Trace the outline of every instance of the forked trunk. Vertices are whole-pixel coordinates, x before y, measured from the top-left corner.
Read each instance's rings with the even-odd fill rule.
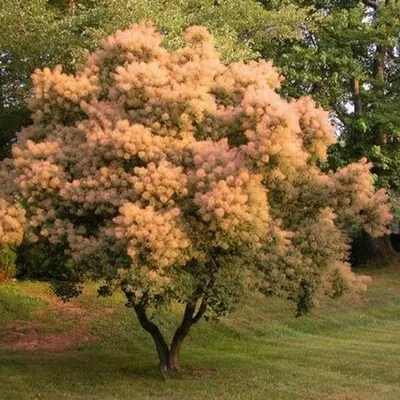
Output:
[[[204,297],[196,314],[196,301],[192,301],[187,303],[181,324],[177,329],[173,337],[170,348],[168,345],[163,335],[155,323],[149,320],[146,311],[145,304],[134,302],[133,292],[128,286],[122,285],[121,287],[128,300],[128,305],[133,307],[138,318],[140,324],[152,337],[155,344],[160,364],[160,369],[163,374],[170,372],[177,371],[180,369],[180,351],[184,340],[189,333],[191,326],[199,321],[205,313],[207,306],[205,298]]]

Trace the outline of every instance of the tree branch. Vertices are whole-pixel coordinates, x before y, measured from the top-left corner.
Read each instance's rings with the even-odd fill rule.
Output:
[[[362,108],[362,103],[360,95],[360,80],[358,77],[354,77],[352,81],[353,81],[353,92],[354,108],[355,114],[358,115],[362,114],[363,109]]]
[[[192,325],[193,315],[195,311],[196,305],[196,303],[195,302],[191,302],[186,305],[184,314],[181,325],[178,329],[182,328],[182,330],[186,330],[188,328]]]
[[[192,319],[192,324],[194,324],[198,322],[201,319],[205,312],[207,308],[207,301],[205,297],[203,297],[200,307],[197,313]]]

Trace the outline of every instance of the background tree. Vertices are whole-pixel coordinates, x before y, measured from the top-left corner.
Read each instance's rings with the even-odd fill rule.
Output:
[[[297,21],[302,33],[296,38],[283,39],[279,36],[259,43],[261,47],[256,48],[264,57],[273,59],[286,77],[281,93],[290,98],[297,98],[304,95],[312,95],[317,102],[329,111],[336,125],[339,138],[338,144],[332,147],[329,166],[335,168],[365,156],[372,162],[377,186],[387,188],[391,195],[391,201],[395,214],[399,214],[398,203],[400,184],[400,122],[398,110],[400,106],[399,90],[400,74],[399,64],[400,12],[400,3],[396,0],[368,1],[343,1],[339,0],[323,1],[278,1],[260,1],[268,11],[280,12],[283,3],[307,12],[307,18]],[[389,237],[385,236],[381,239],[371,242],[378,256],[387,256],[391,249]],[[394,231],[398,231],[398,217],[391,226]],[[274,30],[273,24],[269,29]]]
[[[355,277],[346,261],[348,254],[348,233],[362,227],[375,237],[384,234],[390,217],[385,190],[374,191],[370,164],[363,160],[326,175],[317,165],[326,159],[328,146],[335,141],[327,114],[308,97],[290,103],[277,94],[282,79],[269,61],[223,63],[214,48],[212,38],[204,27],[194,26],[185,31],[185,47],[170,51],[161,46],[162,38],[150,24],[139,24],[130,30],[118,32],[103,42],[98,50],[91,54],[74,74],[65,74],[61,68],[36,70],[32,77],[34,94],[29,103],[34,123],[20,132],[18,144],[13,146],[12,158],[4,161],[0,174],[1,197],[9,204],[18,200],[15,210],[22,217],[24,208],[27,218],[26,239],[50,245],[58,255],[59,274],[55,283],[56,293],[66,299],[79,294],[80,284],[91,278],[102,283],[98,293],[106,295],[117,289],[122,290],[144,329],[153,337],[163,371],[178,369],[180,348],[191,327],[207,312],[212,316],[221,316],[234,309],[250,289],[258,289],[267,294],[281,294],[297,302],[297,314],[305,313],[319,298],[339,296],[348,289],[356,291],[365,289],[365,277]],[[177,300],[185,305],[182,320],[169,344],[147,311]],[[3,244],[17,229],[19,242],[21,225],[2,213],[0,223],[6,235]]]

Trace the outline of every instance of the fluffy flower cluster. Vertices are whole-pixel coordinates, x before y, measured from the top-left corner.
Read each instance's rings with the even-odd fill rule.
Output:
[[[270,61],[261,60],[257,62],[253,61],[246,64],[240,61],[231,64],[225,68],[216,76],[215,80],[216,86],[214,90],[219,96],[229,100],[234,105],[240,104],[244,94],[249,88],[257,90],[274,89],[279,89],[281,83],[283,79],[279,74]]]
[[[150,129],[140,124],[135,124],[131,125],[127,119],[117,121],[113,127],[110,122],[104,128],[96,122],[84,122],[80,124],[80,128],[87,133],[87,145],[94,151],[101,152],[102,156],[108,159],[122,158],[128,160],[135,156],[144,161],[148,161],[162,158],[165,145],[165,140],[160,137],[152,135]],[[102,112],[101,105],[87,111],[90,117],[91,111]]]
[[[43,160],[44,161],[34,161],[29,166],[24,169],[24,173],[19,175],[16,182],[20,189],[21,195],[27,198],[29,202],[33,202],[36,197],[45,196],[55,192],[61,187],[63,179],[63,171],[59,166],[51,163],[51,162]]]
[[[84,232],[79,232],[79,229],[75,229],[70,225],[66,231],[66,240],[69,247],[66,254],[70,255],[71,259],[77,262],[85,262],[88,258],[90,259],[95,253],[100,251],[100,248],[102,244],[102,238],[88,237],[84,234],[86,230],[82,229],[80,230]]]
[[[333,204],[339,219],[342,225],[349,228],[361,226],[370,234],[375,237],[381,236],[387,232],[387,228],[392,218],[388,201],[388,196],[385,190],[381,189],[375,192],[373,177],[370,171],[373,165],[365,159],[361,159],[358,163],[354,163],[338,170],[332,177],[331,189]]]
[[[23,233],[23,226],[25,222],[25,211],[21,207],[14,205],[9,205],[5,200],[0,199],[0,249],[17,245],[22,241]]]
[[[222,180],[226,180],[233,177],[240,171],[246,168],[245,160],[239,152],[237,148],[230,148],[227,140],[223,139],[215,143],[209,140],[197,142],[191,147],[191,151],[193,159],[194,169],[189,171],[190,181],[195,186],[194,190],[201,191],[207,190],[217,181]]]
[[[233,230],[238,226],[246,224],[253,224],[265,231],[265,224],[268,220],[268,210],[266,194],[260,183],[262,176],[251,176],[246,172],[242,172],[237,176],[227,180],[221,180],[213,184],[211,190],[204,193],[196,193],[195,204],[199,206],[199,212],[204,221],[211,221],[210,228],[212,230],[221,229],[228,232],[225,234],[229,237],[229,232]]]
[[[256,90],[251,88],[245,92],[242,102],[243,112],[245,116],[243,126],[248,143],[243,146],[243,150],[249,158],[253,160],[256,167],[259,168],[267,167],[278,168],[285,175],[294,169],[304,165],[307,157],[306,153],[302,149],[302,142],[297,135],[300,131],[299,122],[290,104],[281,99],[277,93],[270,89]]]
[[[262,184],[262,176],[253,173],[247,168],[245,158],[238,148],[230,148],[227,139],[223,139],[217,142],[209,141],[196,142],[192,149],[194,168],[189,173],[189,185],[194,194],[194,202],[203,221],[206,222],[209,230],[217,233],[215,240],[224,248],[229,247],[228,242],[232,240],[257,245],[267,232],[269,219],[267,193]]]
[[[298,248],[301,252],[307,264],[311,267],[316,264],[320,269],[328,268],[333,265],[338,264],[346,259],[346,255],[349,248],[346,235],[338,229],[335,224],[336,215],[331,208],[324,208],[319,211],[316,218],[311,219],[307,219],[307,223],[302,226],[295,234],[293,240],[298,242]]]
[[[128,199],[134,199],[134,194],[132,191],[132,185],[129,181],[130,177],[119,165],[108,166],[104,166],[94,173],[81,178],[66,182],[64,186],[60,189],[59,194],[65,202],[77,203],[85,209],[93,209],[97,214],[108,211],[112,212],[114,208],[122,205],[122,202]]]
[[[180,213],[179,208],[173,208],[162,213],[156,211],[150,206],[143,208],[139,205],[134,203],[127,203],[120,208],[120,216],[116,217],[114,221],[117,227],[115,233],[117,238],[127,240],[127,251],[130,257],[134,260],[141,259],[162,268],[172,265],[178,261],[181,263],[188,260],[188,248],[191,244],[190,240],[185,232],[179,225],[178,217]]]
[[[63,73],[62,66],[58,66],[52,71],[48,68],[41,70],[37,69],[32,76],[32,82],[36,93],[29,103],[35,121],[41,121],[46,118],[54,120],[61,119],[67,113],[80,111],[79,103],[83,100],[88,101],[98,94],[97,76],[92,76],[88,77],[82,74],[75,76]]]
[[[146,168],[142,167],[134,167],[135,176],[131,178],[131,182],[136,192],[141,195],[142,199],[147,200],[152,205],[156,207],[160,207],[165,204],[172,206],[175,204],[174,198],[179,198],[188,195],[187,182],[187,178],[181,167],[177,167],[167,161],[163,160],[157,165],[153,162],[148,164]]]
[[[313,159],[325,161],[327,157],[327,148],[335,142],[332,125],[329,122],[329,116],[327,112],[321,108],[318,108],[313,100],[309,97],[305,97],[294,103],[298,113],[304,149],[310,154]]]

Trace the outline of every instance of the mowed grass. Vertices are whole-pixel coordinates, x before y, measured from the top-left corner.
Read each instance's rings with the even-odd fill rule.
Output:
[[[254,399],[400,399],[400,267],[362,270],[373,277],[369,290],[362,301],[339,300],[315,311],[309,316],[295,318],[292,304],[280,300],[255,296],[235,314],[218,322],[201,322],[194,327],[183,348],[182,363],[185,368],[181,376],[162,379],[157,368],[157,360],[151,339],[138,325],[132,310],[124,308],[124,298],[119,295],[105,299],[96,298],[94,286],[88,287],[82,296],[66,308],[53,298],[48,287],[41,283],[19,282],[0,286],[0,359],[0,399]],[[23,339],[35,332],[35,338],[67,338],[71,331],[71,347],[63,350],[41,348],[40,340],[27,348],[7,348],[7,335],[12,335],[12,328],[25,326],[20,335]],[[178,321],[178,307],[155,316],[163,330],[170,335],[173,327]]]

